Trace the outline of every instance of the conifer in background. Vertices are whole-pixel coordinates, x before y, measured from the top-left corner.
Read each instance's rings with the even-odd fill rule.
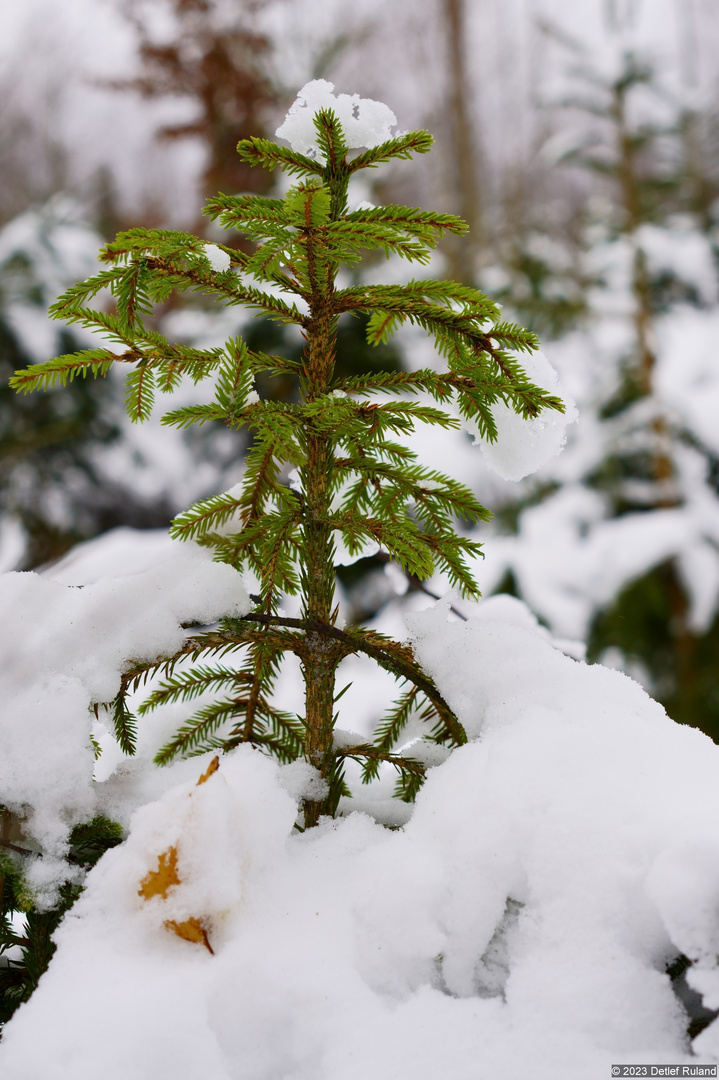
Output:
[[[615,151],[609,161],[587,155],[579,163],[608,174],[615,183],[614,226],[618,240],[625,239],[633,246],[629,287],[633,305],[634,348],[620,366],[622,383],[613,399],[605,402],[602,417],[622,434],[592,481],[610,495],[615,514],[687,509],[692,500],[682,456],[687,450],[704,458],[703,476],[694,483],[704,486],[709,500],[717,502],[717,452],[674,413],[673,405],[656,381],[666,317],[678,309],[700,311],[711,305],[706,293],[683,269],[680,255],[659,265],[656,255],[658,229],[663,231],[668,248],[686,241],[689,223],[699,239],[707,226],[707,189],[713,185],[705,172],[699,193],[690,158],[692,118],[677,101],[663,118],[637,125],[631,116],[636,97],[644,93],[667,96],[652,66],[627,52],[620,75],[606,88],[604,116],[613,134]],[[692,623],[691,599],[681,561],[695,555],[679,551],[631,583],[593,621],[589,654],[595,660],[611,647],[619,648],[629,662],[639,662],[649,673],[653,689],[674,719],[697,726],[719,740],[719,687],[714,659],[719,642],[717,611],[702,627]],[[641,414],[643,402],[644,419],[638,422],[631,415]],[[697,347],[688,337],[686,350]]]
[[[718,643],[716,534],[712,525],[717,505],[717,442],[698,420],[700,390],[689,408],[667,389],[667,363],[682,350],[685,379],[697,379],[717,312],[717,270],[712,209],[717,173],[711,157],[710,117],[689,112],[661,80],[657,68],[618,41],[606,41],[610,67],[595,69],[589,49],[578,54],[562,109],[576,120],[576,142],[557,164],[588,185],[582,224],[572,241],[535,236],[536,245],[520,250],[515,266],[529,283],[523,298],[515,276],[507,290],[509,307],[554,337],[553,360],[564,355],[564,373],[574,384],[583,421],[562,458],[525,485],[521,503],[513,493],[503,509],[504,524],[518,538],[499,589],[518,591],[558,635],[586,639],[589,659],[619,665],[643,681],[675,720],[697,726],[719,739],[719,683],[714,660]],[[533,556],[545,542],[567,545],[556,568]],[[704,387],[712,386],[711,363],[707,354]]]
[[[48,338],[44,359],[53,350],[81,348],[83,338],[60,326],[50,335],[41,328],[48,306],[60,290],[87,270],[77,269],[78,257],[86,256],[91,228],[81,221],[95,220],[107,239],[123,222],[108,175],[98,176],[104,190],[96,205],[81,208],[59,190],[42,207],[32,207],[6,224],[0,234],[0,499],[0,546],[5,567],[31,569],[62,557],[72,545],[122,525],[139,529],[164,528],[187,498],[177,499],[170,480],[158,475],[148,485],[159,494],[143,498],[129,477],[136,466],[152,470],[154,464],[142,462],[143,450],[130,441],[113,384],[90,381],[75,382],[54,393],[19,400],[6,386],[12,371],[38,358],[38,342]],[[152,99],[171,95],[189,100],[199,116],[190,124],[160,129],[160,139],[200,138],[207,151],[204,184],[208,190],[269,189],[273,177],[242,162],[234,150],[239,137],[264,134],[263,111],[277,102],[277,93],[267,72],[271,41],[251,29],[252,3],[237,6],[220,22],[218,5],[210,0],[191,0],[173,5],[176,35],[159,43],[152,33],[152,12],[148,5],[130,0],[122,8],[138,33],[139,75],[108,84]],[[212,424],[198,439],[188,435],[194,459],[209,463],[219,477],[229,453]],[[107,447],[126,458],[126,468],[114,469],[110,478],[102,460]],[[238,435],[230,452],[234,461],[245,449],[243,438]],[[258,323],[253,328],[257,340],[278,328]],[[38,162],[24,189],[32,193]],[[6,167],[12,172],[17,164],[6,149]],[[96,251],[102,234],[89,242]],[[158,310],[154,315],[159,322],[167,311]]]
[[[411,801],[425,773],[422,761],[397,755],[393,749],[410,716],[420,713],[428,743],[450,747],[466,741],[462,727],[407,647],[361,627],[340,628],[334,595],[336,538],[354,555],[373,542],[406,572],[425,580],[441,569],[463,596],[478,595],[466,558],[479,552],[479,544],[457,533],[452,520],[476,521],[489,515],[468,489],[421,463],[401,439],[419,424],[459,427],[458,414],[471,419],[487,439],[497,436],[491,405],[502,400],[526,419],[546,408],[563,410],[562,402],[529,382],[515,353],[536,348],[535,335],[501,320],[497,307],[477,290],[455,283],[419,279],[404,285],[339,284],[339,271],[374,250],[424,264],[442,233],[462,234],[466,227],[457,217],[399,206],[348,210],[349,179],[360,170],[429,150],[432,137],[421,131],[386,139],[352,156],[339,116],[331,107],[314,112],[314,143],[297,151],[256,137],[238,144],[242,160],[272,170],[279,166],[298,180],[282,199],[218,194],[205,211],[225,229],[239,231],[255,245],[251,253],[173,231],[137,229],[119,235],[101,254],[109,269],[68,290],[51,309],[57,318],[102,332],[116,347],[88,349],[16,373],[13,388],[25,392],[107,373],[113,364],[127,365],[127,408],[134,421],[148,418],[156,391],[172,392],[183,378],[214,381],[214,401],[169,409],[163,423],[179,427],[220,421],[234,430],[247,427],[254,438],[240,486],[199,503],[174,520],[173,536],[212,547],[216,558],[255,575],[257,608],[242,620],[226,620],[215,630],[190,636],[179,655],[129,668],[114,708],[116,738],[128,754],[135,749],[135,723],[124,697],[152,674],[164,677],[141,710],[215,689],[223,694],[185,723],[156,759],[161,764],[175,757],[250,743],[284,762],[303,758],[317,767],[324,794],[304,800],[305,827],[334,812],[343,791],[343,760],[361,761],[368,782],[387,761],[399,771],[397,795]],[[305,352],[297,359],[253,351],[241,337],[207,350],[174,344],[146,324],[147,317],[176,290],[205,292],[221,303],[249,308],[301,329]],[[364,652],[406,685],[369,744],[335,744],[336,669],[344,656]],[[343,315],[367,318],[368,341],[382,344],[403,322],[419,325],[432,336],[447,368],[349,375],[337,368],[338,319]],[[284,655],[299,657],[305,682],[305,710],[292,715],[272,705],[272,689]],[[297,402],[261,399],[255,388],[257,377],[267,373],[296,377],[300,390]],[[279,611],[284,595],[301,596],[301,618],[288,618]],[[106,289],[115,297],[116,311],[94,310],[89,304]]]
[[[63,556],[72,545],[121,524],[142,528],[163,526],[173,513],[165,499],[150,503],[118,475],[110,479],[101,466],[98,451],[117,444],[121,438],[122,404],[116,400],[115,387],[108,383],[76,382],[55,393],[19,399],[9,388],[8,381],[14,369],[32,363],[44,345],[48,350],[80,348],[82,337],[68,328],[47,322],[47,307],[62,288],[96,266],[95,253],[102,237],[85,223],[78,205],[60,195],[42,207],[26,211],[0,229],[0,544],[6,569],[29,569]]]

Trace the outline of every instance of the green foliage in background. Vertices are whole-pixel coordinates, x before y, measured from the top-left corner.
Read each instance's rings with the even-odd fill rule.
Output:
[[[82,886],[67,881],[60,889],[59,902],[50,910],[39,910],[24,880],[22,861],[43,856],[8,839],[14,823],[13,816],[6,808],[0,807],[0,945],[0,1028],[4,1025],[19,1005],[31,997],[56,948],[51,939],[63,916],[80,894]],[[69,864],[86,870],[92,868],[104,852],[122,842],[122,829],[115,823],[101,817],[75,827],[70,834]]]

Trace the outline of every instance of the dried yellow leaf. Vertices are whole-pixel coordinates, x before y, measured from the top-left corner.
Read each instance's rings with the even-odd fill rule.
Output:
[[[213,775],[219,768],[219,756],[216,755],[211,761],[206,771],[200,777],[197,782],[196,786],[199,786],[207,781],[211,775]]]
[[[189,919],[179,923],[173,920],[169,920],[165,921],[164,925],[167,929],[171,930],[179,937],[190,942],[202,944],[214,956],[214,951],[212,948],[206,931],[199,920],[191,916]]]
[[[173,846],[158,856],[158,867],[156,871],[150,871],[141,882],[138,894],[148,900],[155,896],[166,898],[169,890],[172,886],[179,885],[180,881],[177,871],[177,849]]]
[[[146,900],[158,896],[165,900],[171,887],[181,884],[177,868],[177,850],[174,845],[159,855],[157,869],[149,872],[141,882],[138,894]],[[191,917],[184,921],[166,920],[163,925],[182,939],[203,945],[210,953],[214,955],[206,930],[198,918]],[[205,782],[219,769],[219,757],[215,756],[197,782],[197,787]]]

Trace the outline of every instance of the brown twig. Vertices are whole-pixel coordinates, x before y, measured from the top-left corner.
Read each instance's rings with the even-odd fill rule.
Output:
[[[303,630],[308,633],[317,633],[341,642],[345,646],[347,654],[361,651],[373,658],[382,666],[387,668],[414,683],[438,709],[455,741],[460,745],[466,743],[467,737],[464,729],[449,706],[431,681],[409,663],[391,653],[378,644],[368,642],[359,637],[319,620],[304,620],[268,615],[261,613],[250,613],[242,617],[242,621],[252,621],[267,625],[278,625],[289,628]]]
[[[28,849],[4,840],[0,840],[0,847],[8,849],[24,856],[36,856],[42,859],[42,852]]]

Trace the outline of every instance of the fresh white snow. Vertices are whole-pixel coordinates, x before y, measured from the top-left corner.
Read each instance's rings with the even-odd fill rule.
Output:
[[[44,858],[33,862],[28,877],[38,890],[39,901],[53,902],[54,891],[68,870],[61,858],[66,854],[68,832],[73,822],[88,820],[101,811],[98,801],[101,789],[94,781],[95,761],[90,736],[94,725],[90,706],[112,701],[120,689],[120,674],[128,660],[150,660],[177,652],[184,640],[183,622],[210,623],[222,615],[242,615],[252,607],[239,574],[229,566],[212,562],[211,553],[192,544],[171,543],[163,561],[142,573],[71,586],[34,573],[11,573],[0,576],[0,606],[7,615],[0,632],[0,697],[3,703],[0,725],[3,753],[0,762],[0,788],[5,806],[26,818],[26,831],[44,846]]]
[[[204,244],[204,254],[214,271],[218,273],[224,272],[230,269],[231,261],[229,254],[214,244]]]
[[[502,400],[491,408],[497,427],[497,440],[492,442],[480,437],[471,421],[463,420],[464,427],[474,435],[488,464],[505,480],[517,481],[537,471],[561,451],[566,441],[566,426],[576,421],[578,414],[574,401],[560,392],[558,374],[543,354],[539,352],[528,356],[522,355],[520,361],[530,381],[544,390],[561,396],[565,406],[564,413],[545,409],[533,420],[526,421]]]
[[[354,813],[303,835],[292,831],[304,778],[284,779],[282,769],[248,747],[232,752],[201,788],[194,785],[209,759],[186,762],[180,783],[136,810],[127,843],[107,854],[89,877],[87,889],[56,935],[59,950],[34,996],[9,1023],[0,1050],[0,1067],[10,1080],[72,1080],[212,1076],[214,1080],[338,1080],[435,1080],[439,1076],[501,1080],[600,1080],[614,1062],[690,1062],[685,1018],[664,969],[681,949],[697,961],[690,977],[716,991],[718,845],[712,824],[719,809],[719,749],[698,731],[674,724],[637,684],[618,672],[577,662],[560,653],[520,601],[501,596],[479,604],[468,622],[451,621],[447,600],[408,619],[417,654],[465,724],[471,741],[431,771],[408,823],[398,831],[386,831],[364,813]],[[174,845],[180,884],[148,901],[139,894],[140,884]],[[178,938],[164,922],[201,919],[214,951]],[[695,1044],[703,1060],[717,1060],[719,1045],[711,1027]]]

